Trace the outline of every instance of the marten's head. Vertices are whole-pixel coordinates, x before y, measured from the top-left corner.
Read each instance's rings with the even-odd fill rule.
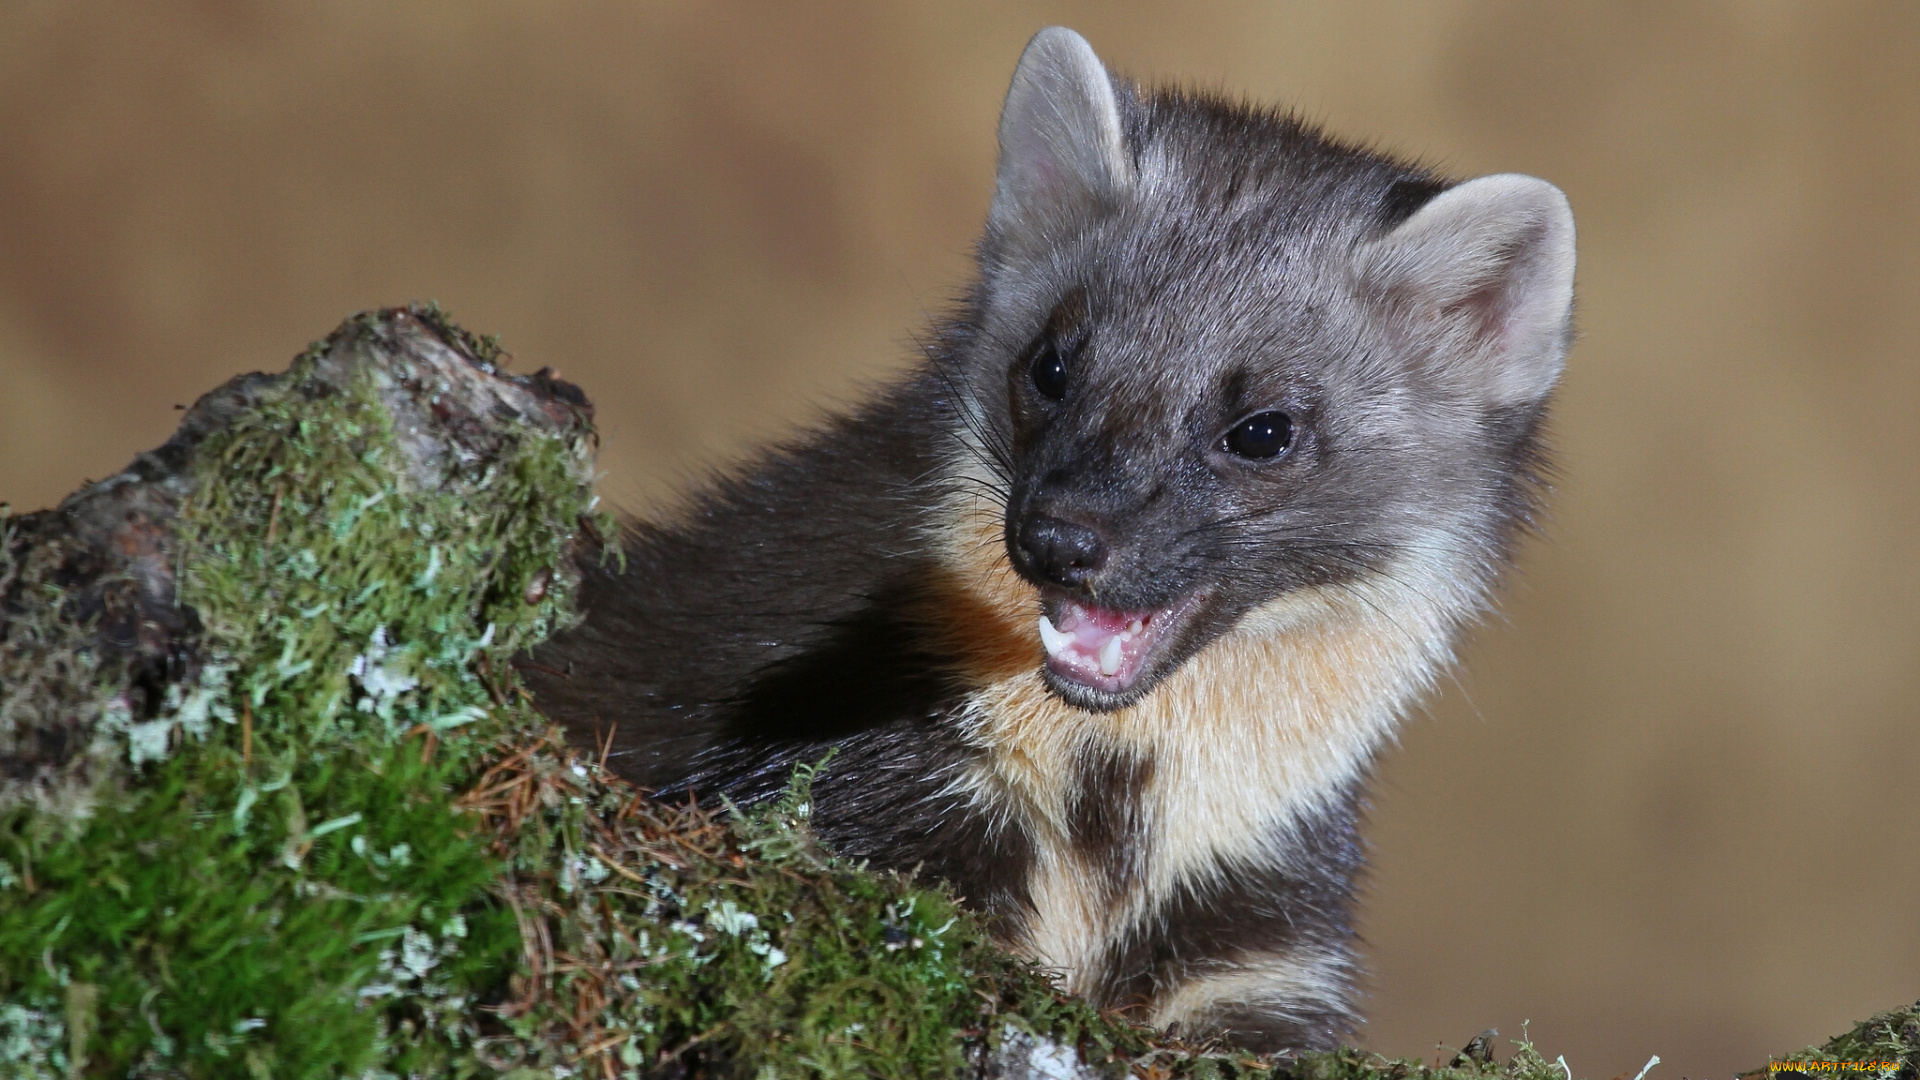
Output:
[[[1020,60],[1000,123],[998,181],[980,255],[982,280],[954,363],[969,413],[962,440],[1005,498],[1005,544],[1014,569],[1039,590],[1038,651],[1050,689],[1084,709],[1126,706],[1216,638],[1300,591],[1394,583],[1470,614],[1528,512],[1539,465],[1538,428],[1570,338],[1574,224],[1563,194],[1541,179],[1503,174],[1456,184],[1378,154],[1341,145],[1287,116],[1181,92],[1146,93],[1108,74],[1082,37],[1058,27],[1038,34]]]

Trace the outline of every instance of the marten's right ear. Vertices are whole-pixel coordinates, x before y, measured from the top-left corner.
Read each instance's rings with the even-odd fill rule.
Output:
[[[989,223],[992,237],[1021,249],[1040,249],[1116,204],[1133,183],[1133,169],[1124,145],[1114,91],[1103,65],[1085,40],[1071,29],[1053,27],[1039,31],[1023,52],[1009,90],[998,129],[999,161]]]

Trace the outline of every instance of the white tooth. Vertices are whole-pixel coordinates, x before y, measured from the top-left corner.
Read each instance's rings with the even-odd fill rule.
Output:
[[[1043,614],[1039,620],[1039,632],[1045,649],[1050,656],[1057,656],[1064,651],[1072,640],[1072,636],[1061,632],[1055,628],[1051,621]]]
[[[1099,654],[1100,670],[1103,676],[1111,677],[1117,674],[1121,663],[1122,643],[1118,635],[1110,638]]]
[[[1128,629],[1129,633],[1136,636],[1142,633],[1144,629],[1144,625],[1143,621],[1139,619],[1135,619],[1131,623]]]

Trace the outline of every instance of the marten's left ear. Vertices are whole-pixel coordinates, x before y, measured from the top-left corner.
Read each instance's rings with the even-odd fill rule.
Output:
[[[1497,407],[1537,403],[1551,391],[1560,374],[1571,335],[1575,248],[1574,221],[1565,195],[1551,183],[1528,176],[1505,174],[1474,179],[1440,193],[1385,235],[1361,245],[1356,254],[1360,289],[1450,381]]]
[[[999,125],[999,160],[989,220],[990,236],[1018,247],[1043,248],[1114,205],[1133,184],[1133,169],[1124,145],[1115,95],[1107,72],[1085,39],[1063,26],[1041,30],[1024,49],[1010,87]]]

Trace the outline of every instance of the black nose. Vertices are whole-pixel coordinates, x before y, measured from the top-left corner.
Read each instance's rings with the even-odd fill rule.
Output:
[[[1099,534],[1087,526],[1051,517],[1037,516],[1028,519],[1019,530],[1017,542],[1030,571],[1049,581],[1063,586],[1076,587],[1082,584],[1103,566],[1107,557],[1107,548]]]

